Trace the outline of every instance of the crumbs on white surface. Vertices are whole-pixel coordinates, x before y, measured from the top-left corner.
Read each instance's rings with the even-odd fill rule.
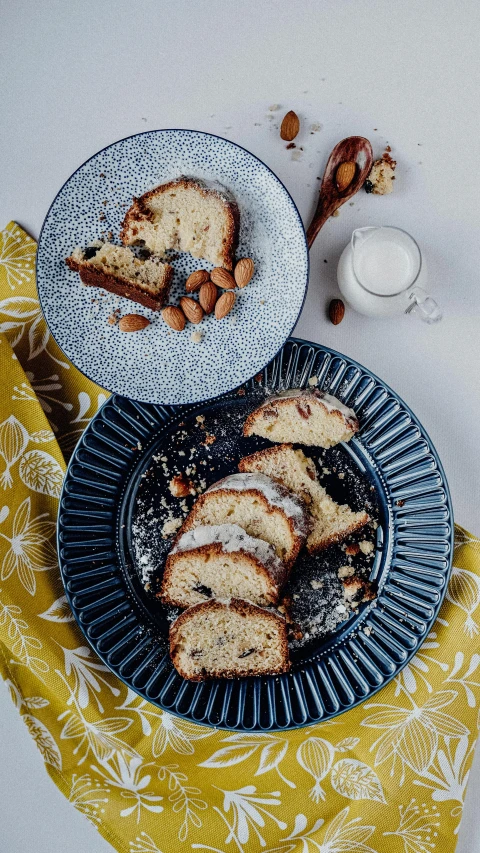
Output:
[[[197,331],[193,331],[190,337],[191,341],[197,344],[201,342],[203,338],[203,334],[201,331],[195,330]]]

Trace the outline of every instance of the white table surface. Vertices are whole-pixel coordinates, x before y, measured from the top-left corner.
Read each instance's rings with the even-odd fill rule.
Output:
[[[378,156],[388,140],[398,161],[395,194],[385,198],[360,195],[324,228],[313,249],[309,294],[295,333],[345,352],[381,376],[409,403],[427,429],[445,465],[458,522],[479,532],[479,464],[480,208],[478,203],[480,151],[478,121],[480,4],[475,0],[405,0],[387,4],[381,0],[144,0],[108,2],[89,0],[13,0],[3,3],[0,39],[1,92],[0,97],[0,228],[13,218],[37,238],[46,211],[60,186],[85,159],[112,141],[146,129],[178,127],[208,130],[236,141],[264,160],[286,183],[307,223],[313,210],[318,181],[331,148],[342,137],[356,133],[369,137]],[[411,317],[385,321],[368,320],[348,311],[340,327],[331,326],[324,312],[330,298],[337,296],[335,263],[354,226],[391,223],[415,234],[428,260],[432,292],[444,307],[444,321],[430,327]],[[0,756],[1,850],[7,853],[85,853],[106,853],[110,848],[87,821],[68,804],[47,777],[40,757],[4,688],[0,686]],[[480,759],[477,755],[469,786],[457,853],[480,853],[480,836],[475,831],[475,801],[480,795]],[[302,121],[302,160],[294,161],[275,127],[286,109],[295,109]],[[267,120],[268,107],[277,102],[283,109]],[[311,136],[309,126],[317,121],[322,128]]]

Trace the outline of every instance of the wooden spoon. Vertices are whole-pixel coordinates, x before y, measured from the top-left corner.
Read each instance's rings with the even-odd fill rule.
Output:
[[[373,161],[373,154],[370,142],[365,137],[353,136],[343,140],[336,145],[329,157],[323,177],[316,209],[311,223],[307,231],[307,242],[310,249],[320,230],[326,221],[338,208],[355,195],[363,185],[372,167]],[[342,191],[338,189],[336,178],[339,164],[352,161],[356,163],[356,169],[352,180],[346,188]]]

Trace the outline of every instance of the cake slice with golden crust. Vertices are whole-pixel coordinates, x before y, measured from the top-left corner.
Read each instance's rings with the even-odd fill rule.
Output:
[[[76,248],[65,261],[70,269],[79,273],[82,281],[85,285],[96,286],[157,311],[161,309],[168,297],[174,269],[154,255],[144,259],[137,257],[131,249],[98,240],[85,249]]]
[[[311,527],[311,521],[304,502],[294,493],[262,473],[242,473],[230,475],[212,485],[205,493],[201,495],[182,525],[175,543],[176,546],[185,533],[201,525],[237,524],[250,536],[264,540],[273,546],[277,555],[288,569],[292,566],[307,537]]]
[[[211,600],[191,607],[184,611],[171,626],[169,637],[171,659],[177,671],[183,678],[193,681],[203,681],[210,678],[232,678],[282,673],[288,671],[290,665],[289,660],[286,621],[274,612],[263,609],[243,600],[234,598],[229,601]]]
[[[276,396],[270,396],[255,410],[247,418],[244,425],[244,435],[249,436],[255,434],[279,443],[291,442],[311,446],[328,448],[344,441],[349,441],[359,428],[358,421],[354,411],[347,407],[336,398],[315,388],[291,389]]]
[[[291,444],[281,444],[257,452],[240,460],[239,470],[243,472],[260,472],[278,481],[295,493],[304,501],[313,520],[313,526],[307,540],[307,549],[312,553],[319,551],[336,542],[340,542],[350,534],[364,526],[369,520],[369,516],[365,511],[355,512],[347,505],[339,505],[327,493],[318,480],[315,464],[300,449],[294,450]]]
[[[182,176],[175,180],[157,187],[134,200],[124,219],[120,237],[125,245],[145,245],[147,249],[162,257],[168,249],[190,253],[195,257],[209,261],[215,266],[232,270],[238,238],[240,216],[238,206],[233,196],[222,186],[191,177]]]
[[[240,598],[261,606],[274,604],[278,602],[281,589],[286,580],[287,570],[272,546],[264,540],[249,536],[238,524],[202,525],[183,534],[167,558],[159,597],[166,603],[181,607],[188,607],[211,598],[223,599]]]

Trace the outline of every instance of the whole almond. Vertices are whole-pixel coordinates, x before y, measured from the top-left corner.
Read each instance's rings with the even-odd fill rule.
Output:
[[[235,266],[234,277],[236,283],[239,288],[245,287],[251,279],[254,273],[254,261],[250,258],[241,258]]]
[[[190,293],[198,291],[203,283],[209,281],[210,276],[208,272],[204,269],[195,271],[188,276],[185,286],[187,293]]]
[[[136,332],[143,329],[151,323],[146,317],[136,314],[128,314],[121,318],[118,324],[120,331],[125,332]]]
[[[199,302],[204,311],[207,315],[213,312],[218,296],[218,288],[213,282],[209,281],[202,284],[199,293]]]
[[[232,274],[223,268],[214,268],[210,274],[211,281],[219,287],[226,290],[229,289],[233,289],[237,286]]]
[[[176,331],[183,331],[186,323],[186,318],[182,310],[176,306],[168,306],[163,309],[161,313],[164,320],[169,327]]]
[[[223,319],[231,310],[236,300],[236,296],[233,292],[229,291],[222,294],[218,300],[215,306],[215,316],[217,320]]]
[[[200,323],[203,318],[204,314],[202,307],[193,299],[189,297],[182,297],[180,300],[180,305],[187,319],[194,324]]]
[[[300,126],[300,122],[297,114],[293,111],[289,111],[283,119],[280,130],[280,135],[283,140],[291,142],[296,137],[299,132]]]
[[[338,191],[342,192],[351,184],[356,172],[356,163],[353,161],[345,161],[338,166],[335,178]]]
[[[342,300],[338,299],[334,299],[330,302],[329,309],[329,317],[333,325],[338,325],[342,321],[345,313],[345,306]]]

